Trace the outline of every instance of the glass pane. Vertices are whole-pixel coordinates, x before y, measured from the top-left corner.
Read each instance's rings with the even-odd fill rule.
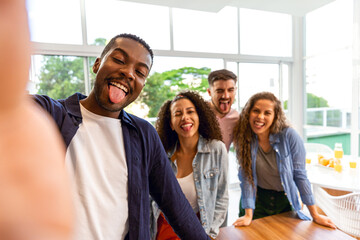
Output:
[[[146,81],[146,84],[139,98],[132,104],[127,107],[128,111],[140,117],[151,117],[150,122],[154,122],[158,112],[161,106],[166,100],[171,99],[181,90],[194,90],[199,92],[205,98],[209,97],[206,91],[208,86],[207,77],[212,70],[224,68],[222,59],[179,58],[181,57],[160,57],[156,56],[154,60],[154,65]]]
[[[279,81],[279,64],[269,64],[247,63],[239,63],[239,74],[238,78],[239,80],[240,102],[240,106],[243,107],[251,96],[256,93],[264,91],[272,92],[279,98],[280,94]]]
[[[236,62],[227,62],[226,65],[226,69],[230,70],[231,71],[237,75],[238,69],[237,71],[238,63]]]
[[[80,2],[72,0],[27,0],[27,4],[29,19],[29,23],[32,41],[52,43],[71,44],[82,44],[81,16],[80,7]]]
[[[282,102],[284,111],[288,119],[289,119],[288,103],[289,95],[289,65],[285,64],[283,64],[281,65],[282,69],[282,83],[280,90],[282,95],[281,95],[280,99]]]
[[[240,9],[240,52],[244,54],[270,56],[292,56],[292,20],[290,15],[286,14],[275,13],[248,9]]]
[[[153,67],[152,67],[150,75],[154,73],[155,72],[162,72],[185,67],[189,67],[202,68],[206,67],[210,69],[211,69],[211,71],[224,68],[224,64],[222,59],[199,58],[195,58],[175,57],[171,57],[155,56],[154,59]]]
[[[352,42],[352,21],[353,23],[352,4],[353,0],[343,0],[339,1],[335,1],[306,15],[306,55],[309,56],[334,50],[351,46]]]
[[[105,0],[101,1],[95,0],[86,0],[86,12],[87,22],[88,44],[93,45],[100,39],[105,39],[108,41],[113,37],[121,33],[131,33],[137,35],[142,38],[154,49],[170,50],[170,37],[169,8],[159,6],[114,0]]]
[[[353,11],[352,0],[340,0],[331,3],[310,13],[306,17],[306,43],[307,47],[306,74],[307,105],[306,124],[306,136],[308,142],[322,143],[333,149],[337,142],[342,143],[345,154],[350,154],[350,145],[351,140],[350,131],[351,126],[352,86],[353,73],[352,64],[352,45]]]
[[[85,94],[84,71],[83,57],[63,56],[34,55],[32,58],[31,72],[29,88],[30,93],[44,94],[56,99],[61,99],[66,98],[76,92],[79,92]]]
[[[346,50],[342,51],[334,51],[330,53],[316,56],[307,60],[306,65],[306,78],[307,100],[307,131],[306,129],[308,142],[315,142],[324,143],[333,149],[335,142],[342,142],[344,147],[345,154],[350,154],[350,146],[344,142],[350,142],[350,135],[349,130],[351,127],[351,110],[352,96],[351,92],[352,86],[352,54],[351,50]]]
[[[95,73],[94,73],[92,68],[95,62],[96,58],[97,57],[90,57],[88,58],[89,64],[89,71],[90,75],[89,73],[90,79],[90,92],[93,87],[95,82],[95,77],[96,77]]]
[[[237,8],[233,7],[226,7],[217,13],[214,13],[181,9],[173,9],[173,13],[174,49],[182,51],[211,52],[222,53],[238,53],[238,41],[237,12]]]
[[[237,76],[238,76],[238,63],[236,62],[227,62],[226,65],[226,69],[230,70],[231,71]],[[240,111],[239,104],[238,100],[237,100],[239,95],[237,91],[237,94],[235,95],[235,99],[233,104],[232,107],[233,108],[239,111]],[[238,83],[237,81],[237,85],[238,87]],[[236,89],[239,90],[239,88]]]

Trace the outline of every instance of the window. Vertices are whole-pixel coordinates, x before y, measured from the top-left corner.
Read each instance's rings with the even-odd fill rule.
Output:
[[[169,7],[164,7],[152,5],[136,3],[126,1],[108,0],[101,1],[95,0],[86,0],[86,14],[88,38],[88,44],[93,45],[99,39],[104,39],[109,40],[116,35],[123,33],[131,33],[137,35],[142,38],[154,49],[162,49],[166,50],[170,49]]]
[[[345,154],[350,154],[350,141],[352,94],[352,29],[353,25],[352,0],[343,0],[341,1],[335,1],[325,6],[310,13],[306,17],[306,86],[307,100],[306,123],[306,136],[308,142],[314,142],[326,144],[333,149],[336,142],[341,142],[343,146]]]
[[[182,51],[208,52],[221,53],[237,53],[238,49],[237,38],[238,40],[237,13],[237,8],[233,7],[226,7],[217,13],[214,13],[181,9],[173,9],[174,42],[174,49]]]
[[[185,67],[190,67],[201,68],[206,67],[211,69],[211,71],[224,68],[223,60],[221,59],[196,58],[174,57],[155,56],[153,66],[151,70],[151,74],[155,72],[162,72],[180,68]]]
[[[182,90],[197,90],[205,99],[209,99],[206,90],[208,86],[207,77],[210,72],[211,71],[223,68],[223,61],[220,59],[186,58],[180,57],[160,57],[158,56],[154,58],[154,63],[151,71],[146,81],[146,84],[139,98],[133,103],[128,106],[127,110],[141,117],[150,117],[153,123],[161,106],[166,100],[173,98],[176,94]]]
[[[31,40],[36,42],[70,44],[82,44],[81,16],[79,1],[67,0],[27,0],[27,7],[28,11]]]
[[[240,106],[243,107],[251,96],[256,93],[264,91],[268,91],[273,93],[279,98],[280,94],[279,75],[279,64],[271,64],[249,63],[239,63],[239,75],[238,77],[239,85],[238,89],[240,97]]]
[[[84,70],[83,58],[79,57],[65,56],[57,56],[35,55],[32,58],[30,81],[28,89],[31,94],[37,93],[47,95],[55,99],[61,99],[69,96],[76,92],[80,92],[85,94]]]
[[[292,56],[292,20],[290,15],[246,9],[240,9],[240,53],[249,55],[278,56],[287,57]]]

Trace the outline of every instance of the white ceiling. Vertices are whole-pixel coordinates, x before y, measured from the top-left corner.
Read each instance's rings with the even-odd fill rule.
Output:
[[[296,16],[303,16],[307,13],[311,11],[327,4],[335,0],[130,0],[130,1],[164,6],[197,10],[213,12],[217,12],[221,10],[224,6],[237,6],[237,7],[276,12],[290,14]]]

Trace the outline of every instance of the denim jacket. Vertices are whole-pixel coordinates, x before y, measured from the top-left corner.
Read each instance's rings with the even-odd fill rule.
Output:
[[[200,213],[200,220],[207,234],[213,238],[215,238],[219,232],[219,229],[226,219],[228,206],[228,188],[227,184],[228,176],[228,154],[224,143],[217,140],[206,141],[201,135],[198,142],[197,153],[192,161],[193,173],[198,200],[198,204]],[[152,226],[152,239],[156,239],[157,227],[157,220],[160,214],[160,210],[155,202],[152,200],[152,217],[151,222]],[[168,157],[175,175],[177,174],[177,168],[176,159],[173,163],[170,159],[176,150],[176,146],[172,151],[168,152]]]
[[[299,201],[298,193],[300,193],[301,200],[307,205],[314,205],[315,203],[312,193],[310,183],[307,177],[305,166],[305,158],[306,154],[303,141],[293,128],[286,128],[279,133],[275,134],[270,134],[269,138],[271,146],[275,151],[277,164],[282,184],[286,195],[292,207],[297,213],[300,219],[307,220],[311,220],[305,214],[301,212],[301,205]],[[240,165],[240,167],[238,175],[240,182],[242,196],[241,201],[243,208],[250,208],[255,209],[256,190],[251,185],[245,178]],[[256,159],[258,148],[258,141],[257,136],[254,136],[251,145],[252,169],[253,177],[255,186],[257,186]]]

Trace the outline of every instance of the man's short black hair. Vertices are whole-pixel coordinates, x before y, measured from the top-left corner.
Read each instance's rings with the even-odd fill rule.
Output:
[[[103,58],[111,48],[112,48],[115,43],[116,39],[121,38],[128,38],[136,41],[145,47],[148,51],[150,53],[152,62],[153,62],[153,52],[149,45],[141,38],[135,35],[127,33],[123,33],[113,37],[105,47],[102,52],[100,58]]]
[[[220,80],[227,80],[231,79],[235,81],[236,84],[237,80],[237,76],[232,72],[226,69],[220,69],[222,70],[218,70],[211,72],[208,76],[208,80],[209,86],[212,86],[215,81]]]

